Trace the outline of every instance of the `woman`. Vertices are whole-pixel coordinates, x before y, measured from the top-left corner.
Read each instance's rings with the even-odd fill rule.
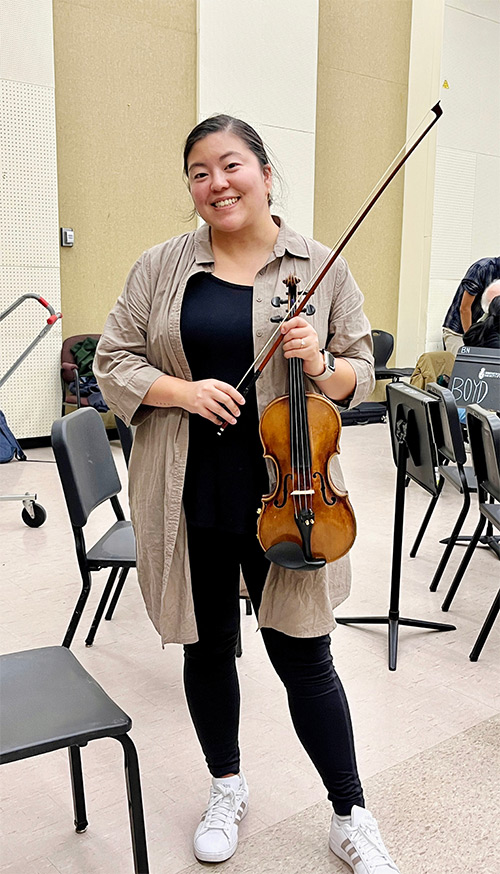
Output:
[[[238,740],[239,690],[234,654],[239,628],[239,581],[241,568],[270,659],[286,687],[292,719],[298,735],[323,780],[334,808],[329,846],[359,874],[387,874],[398,870],[387,854],[373,817],[366,810],[357,770],[348,705],[331,661],[329,633],[334,625],[332,610],[349,592],[349,566],[347,558],[313,572],[288,570],[268,562],[256,538],[256,511],[270,484],[258,436],[258,417],[271,399],[287,392],[287,358],[301,357],[310,390],[324,393],[342,405],[357,404],[373,389],[370,327],[362,311],[363,298],[343,259],[338,259],[315,296],[316,312],[310,320],[298,316],[282,324],[283,343],[245,400],[235,387],[271,334],[271,297],[284,295],[283,279],[293,271],[305,285],[327,254],[327,248],[294,232],[270,212],[272,170],[260,137],[245,121],[218,115],[197,125],[185,140],[184,169],[196,211],[205,225],[145,252],[131,270],[124,291],[108,319],[96,354],[95,369],[108,404],[124,421],[138,424],[129,471],[131,510],[137,538],[138,572],[147,610],[163,642],[184,643],[184,683],[189,708],[212,778],[209,804],[195,833],[194,853],[202,861],[222,862],[236,851],[239,822],[248,810],[248,788],[240,767]],[[332,474],[340,489],[343,485],[336,459]],[[222,437],[215,434],[221,421],[229,423]]]

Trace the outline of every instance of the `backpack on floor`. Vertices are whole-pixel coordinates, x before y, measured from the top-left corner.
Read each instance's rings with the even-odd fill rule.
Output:
[[[0,463],[7,463],[15,456],[17,460],[26,461],[27,458],[22,449],[9,427],[2,411],[0,409]]]

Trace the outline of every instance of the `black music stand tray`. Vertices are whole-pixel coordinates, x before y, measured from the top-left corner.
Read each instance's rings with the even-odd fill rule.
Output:
[[[400,617],[399,610],[406,479],[411,478],[433,495],[437,488],[435,474],[437,463],[433,433],[431,407],[439,402],[428,394],[405,383],[394,383],[387,386],[387,399],[394,459],[397,466],[390,601],[388,615],[362,617],[336,618],[337,624],[380,624],[388,626],[388,669],[395,672],[397,663],[398,631],[400,625],[442,631],[456,630],[455,625]]]

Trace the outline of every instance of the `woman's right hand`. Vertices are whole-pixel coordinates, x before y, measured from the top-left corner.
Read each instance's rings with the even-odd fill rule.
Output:
[[[210,378],[191,382],[186,381],[183,389],[185,394],[184,401],[182,405],[188,412],[198,414],[217,424],[225,421],[231,424],[235,424],[240,414],[240,406],[244,404],[245,400],[238,390],[229,384],[217,379]]]

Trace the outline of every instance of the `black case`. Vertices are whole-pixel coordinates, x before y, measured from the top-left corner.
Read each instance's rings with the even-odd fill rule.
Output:
[[[343,426],[354,425],[364,425],[372,423],[384,423],[387,418],[387,412],[385,404],[376,402],[365,402],[351,409],[341,412],[341,420]]]

